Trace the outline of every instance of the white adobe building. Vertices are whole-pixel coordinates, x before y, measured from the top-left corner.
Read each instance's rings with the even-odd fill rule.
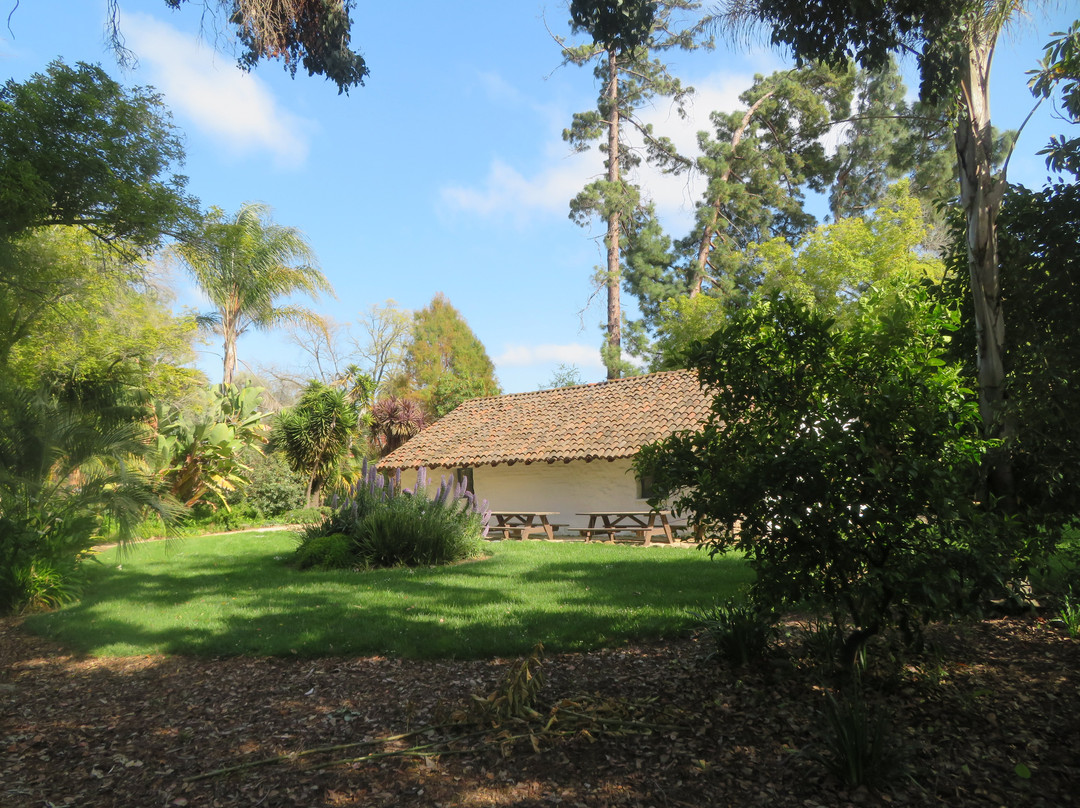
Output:
[[[636,478],[631,461],[642,446],[681,431],[698,431],[709,412],[710,398],[692,371],[677,370],[573,387],[469,400],[401,446],[378,464],[383,472],[401,468],[405,487],[412,487],[418,467],[428,468],[434,481],[451,470],[458,479],[470,479],[470,489],[496,511],[559,512],[551,521],[574,528],[586,527],[589,519],[575,515],[580,512],[648,510],[648,484]]]

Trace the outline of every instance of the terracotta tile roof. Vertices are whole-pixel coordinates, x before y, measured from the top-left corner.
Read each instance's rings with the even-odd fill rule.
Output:
[[[668,436],[675,431],[696,429],[707,415],[710,400],[692,371],[676,370],[581,386],[469,400],[404,444],[380,462],[382,468],[461,467],[506,463],[587,459],[608,459],[632,457],[642,445]]]

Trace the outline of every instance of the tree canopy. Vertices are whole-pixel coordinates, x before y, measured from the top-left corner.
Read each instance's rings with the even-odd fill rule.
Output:
[[[570,203],[570,217],[584,227],[594,215],[605,222],[606,265],[596,273],[597,286],[605,287],[607,308],[606,336],[601,352],[608,378],[617,378],[630,369],[622,357],[621,257],[623,233],[642,207],[640,189],[627,179],[627,173],[642,162],[638,153],[632,149],[623,134],[624,127],[634,128],[644,141],[644,149],[651,159],[664,163],[682,162],[669,139],[655,135],[651,124],[644,124],[636,112],[653,98],[664,96],[673,98],[682,113],[682,105],[689,91],[654,54],[674,48],[691,50],[700,46],[711,47],[711,40],[704,37],[704,20],[681,29],[674,18],[678,12],[697,12],[701,4],[687,0],[667,0],[659,3],[642,0],[577,0],[571,5],[573,31],[590,34],[594,44],[572,47],[559,40],[566,61],[581,66],[594,62],[594,75],[602,87],[595,109],[575,114],[571,126],[563,131],[563,138],[579,152],[588,149],[593,141],[601,141],[600,150],[605,156],[606,178],[591,181]]]
[[[963,610],[977,591],[1008,566],[989,548],[993,534],[976,526],[973,486],[987,444],[980,436],[978,414],[958,364],[944,361],[947,338],[958,327],[958,312],[936,302],[924,284],[888,282],[862,298],[848,327],[836,328],[831,318],[796,301],[775,297],[737,313],[725,327],[691,350],[691,364],[713,395],[712,411],[700,432],[679,434],[643,449],[635,463],[640,474],[653,476],[656,507],[673,496],[676,510],[709,530],[714,551],[735,547],[747,554],[758,575],[752,588],[763,606],[778,611],[812,604],[831,618],[837,631],[849,630],[846,659],[849,664],[862,641],[889,625],[915,631],[921,621]]]
[[[442,293],[437,293],[428,306],[414,313],[412,337],[406,352],[406,370],[411,387],[419,396],[429,414],[439,417],[469,398],[498,394],[500,390],[494,366],[481,342],[458,311]]]
[[[774,296],[797,302],[845,325],[852,317],[861,295],[875,283],[888,278],[920,278],[938,281],[944,273],[942,263],[919,249],[927,232],[920,202],[909,194],[909,181],[903,180],[888,188],[870,215],[845,218],[813,228],[793,244],[780,236],[758,244],[750,244],[738,255],[747,284],[725,296],[677,294],[660,303],[653,324],[657,338],[651,349],[651,363],[655,370],[685,367],[685,352],[695,340],[705,340],[739,310]]]
[[[1023,0],[966,0],[954,4],[929,0],[728,0],[729,20],[768,26],[774,43],[789,46],[798,59],[819,59],[835,64],[853,58],[865,65],[880,66],[898,50],[918,50],[922,101],[932,104],[945,103],[955,110],[953,130],[959,176],[959,203],[965,214],[969,274],[971,278],[981,416],[987,435],[999,435],[1008,429],[1005,414],[1005,326],[997,249],[996,221],[1006,182],[994,169],[995,143],[990,116],[990,71],[998,38],[1006,24],[1028,4]],[[995,500],[1008,506],[1012,502],[1013,476],[1007,461],[988,465],[987,484]]]
[[[292,76],[301,64],[310,75],[321,75],[336,85],[340,93],[362,84],[369,70],[363,57],[351,48],[352,13],[356,0],[213,0],[205,4],[209,10],[216,8],[222,14],[243,48],[239,57],[239,65],[250,71],[263,59],[279,59]],[[108,25],[110,39],[122,62],[128,57],[118,19],[122,0],[108,0]],[[178,10],[192,0],[163,0],[168,7]]]
[[[183,144],[159,95],[146,88],[125,89],[99,67],[80,63],[73,68],[54,60],[46,70],[21,83],[9,79],[0,90],[0,210],[0,237],[7,238],[38,228],[55,225],[79,226],[115,247],[138,253],[148,253],[160,244],[163,236],[183,233],[195,215],[195,202],[185,194],[186,177],[169,173],[183,158]]]

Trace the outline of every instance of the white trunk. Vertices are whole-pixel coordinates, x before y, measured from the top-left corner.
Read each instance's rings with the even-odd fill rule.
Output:
[[[1005,335],[996,232],[996,223],[1005,185],[1004,179],[996,180],[992,172],[992,144],[990,110],[989,77],[996,36],[995,31],[973,34],[961,72],[961,115],[955,134],[960,180],[960,198],[967,222],[968,261],[977,341],[977,362],[980,412],[986,436],[1000,437],[1005,431],[1005,373],[1003,361]],[[1011,470],[1006,460],[990,469],[990,492],[1002,496],[1012,495]]]

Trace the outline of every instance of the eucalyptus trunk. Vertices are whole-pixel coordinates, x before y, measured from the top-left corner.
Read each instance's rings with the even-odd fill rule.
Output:
[[[989,80],[997,29],[972,32],[961,70],[961,117],[955,132],[959,172],[961,206],[965,213],[969,273],[973,301],[977,348],[977,373],[980,415],[987,437],[1008,437],[1004,360],[1005,327],[1002,307],[996,224],[1006,181],[993,175]],[[1009,503],[1013,493],[1012,468],[1005,452],[996,454],[987,471],[988,493]]]

